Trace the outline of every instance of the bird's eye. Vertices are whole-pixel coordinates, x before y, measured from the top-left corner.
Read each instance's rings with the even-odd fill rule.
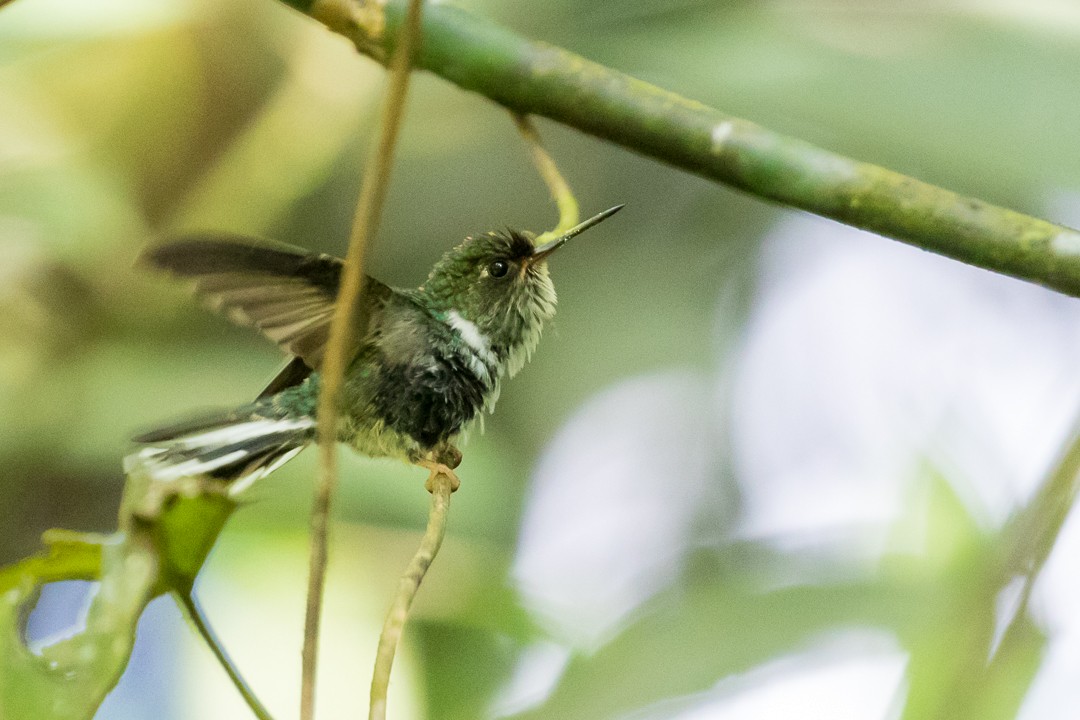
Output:
[[[497,278],[505,277],[509,269],[509,264],[506,260],[498,260],[492,261],[488,267],[488,271],[491,276]]]

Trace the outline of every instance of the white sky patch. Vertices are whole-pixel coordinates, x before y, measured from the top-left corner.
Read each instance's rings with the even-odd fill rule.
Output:
[[[549,444],[532,478],[512,573],[524,600],[556,638],[575,648],[594,649],[621,626],[633,609],[677,578],[683,556],[692,537],[692,518],[701,510],[703,499],[712,491],[709,467],[712,449],[708,380],[688,372],[671,372],[629,379],[588,400]]]
[[[557,644],[548,642],[539,642],[525,649],[522,653],[507,684],[502,687],[493,700],[491,707],[491,716],[498,718],[515,715],[539,704],[547,698],[555,687],[571,656],[569,649]]]
[[[944,475],[979,522],[994,528],[1027,498],[1056,456],[1073,423],[1080,396],[1080,303],[1027,283],[954,262],[840,224],[799,216],[780,225],[764,247],[759,296],[734,363],[731,404],[720,412],[731,412],[732,457],[744,494],[743,534],[747,537],[803,536],[864,528],[868,549],[886,541],[911,483],[927,465]]]
[[[681,712],[665,707],[634,715],[634,720],[742,720],[751,718],[758,720],[886,720],[895,716],[896,704],[903,686],[907,657],[891,642],[865,630],[825,638],[819,646],[808,651],[788,655],[722,681],[711,691],[695,698],[692,706]]]

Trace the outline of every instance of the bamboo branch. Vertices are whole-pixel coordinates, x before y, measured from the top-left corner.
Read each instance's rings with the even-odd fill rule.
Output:
[[[381,119],[381,132],[365,171],[326,351],[320,374],[322,383],[317,412],[321,472],[311,513],[311,547],[303,648],[302,653],[301,720],[313,720],[318,641],[326,569],[330,504],[337,477],[337,442],[340,393],[354,332],[353,326],[363,282],[363,267],[366,248],[377,227],[389,182],[393,156],[407,93],[414,45],[419,37],[421,0],[410,0],[409,19],[399,51],[395,53]]]
[[[780,204],[802,209],[971,264],[1080,296],[1080,232],[958,194],[875,165],[860,162],[739,119],[548,44],[527,40],[471,12],[436,2],[424,13],[423,42],[415,64],[467,89],[484,95],[515,113],[544,116],[645,155]],[[402,21],[404,0],[282,0],[351,40],[359,51],[383,62],[392,49],[396,29]]]
[[[453,479],[445,473],[433,473],[428,484],[432,495],[427,527],[419,548],[399,581],[398,589],[381,632],[370,692],[369,720],[385,720],[389,680],[395,655],[412,603],[428,569],[437,555],[444,538],[451,494],[454,490]]]

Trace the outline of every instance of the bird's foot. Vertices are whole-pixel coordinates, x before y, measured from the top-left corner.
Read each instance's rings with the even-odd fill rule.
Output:
[[[460,486],[460,480],[454,471],[447,465],[443,463],[430,460],[419,460],[415,463],[421,467],[428,469],[430,474],[424,486],[429,492],[434,493],[435,489],[435,480],[441,474],[450,480],[451,492],[457,491]]]

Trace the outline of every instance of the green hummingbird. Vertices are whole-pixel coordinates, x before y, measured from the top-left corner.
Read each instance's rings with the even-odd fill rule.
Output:
[[[555,314],[556,296],[547,265],[548,258],[568,240],[621,210],[621,204],[595,216],[539,247],[531,233],[508,230],[468,238],[443,256],[418,289],[393,288],[366,276],[341,395],[338,440],[367,456],[396,458],[434,470],[440,466],[453,470],[462,458],[455,444],[464,429],[497,402],[501,379],[518,373],[537,345],[544,324]],[[133,439],[143,446],[125,459],[125,471],[139,468],[161,482],[201,474],[225,481],[234,495],[288,461],[315,439],[320,372],[343,267],[341,259],[282,244],[235,236],[191,235],[150,249],[143,257],[152,266],[195,281],[197,294],[239,324],[254,326],[294,357],[251,404],[155,430]]]

